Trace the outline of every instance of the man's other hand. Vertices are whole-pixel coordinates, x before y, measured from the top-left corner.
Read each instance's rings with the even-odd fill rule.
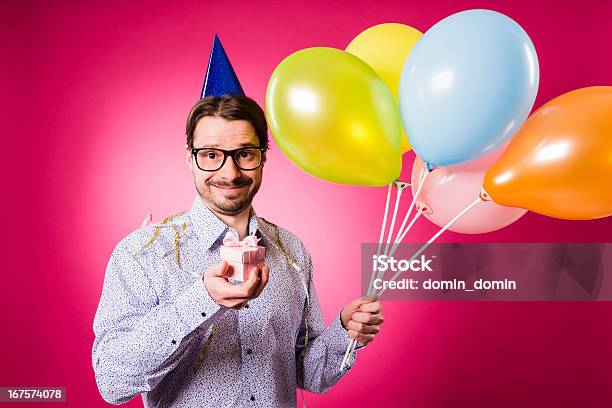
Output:
[[[341,315],[342,324],[348,332],[349,337],[356,340],[358,345],[364,345],[374,340],[375,335],[380,331],[380,326],[383,322],[384,318],[381,313],[381,304],[375,296],[370,298],[358,299],[353,301],[342,310]]]

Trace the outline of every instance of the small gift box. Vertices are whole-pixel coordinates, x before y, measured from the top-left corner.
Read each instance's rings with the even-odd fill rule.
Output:
[[[241,240],[230,230],[223,239],[223,243],[220,249],[220,256],[222,260],[226,260],[233,269],[233,274],[230,278],[243,282],[248,280],[251,269],[256,266],[263,266],[265,259],[265,247],[256,245],[260,239],[254,235],[250,235]]]

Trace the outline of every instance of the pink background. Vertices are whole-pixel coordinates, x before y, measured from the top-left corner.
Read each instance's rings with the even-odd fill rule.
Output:
[[[381,22],[402,22],[424,31],[449,14],[471,8],[491,8],[513,17],[530,34],[539,55],[541,78],[537,107],[554,96],[583,86],[612,84],[612,28],[612,3],[604,1],[560,2],[514,1],[440,1],[338,2],[326,0],[303,5],[293,2],[159,2],[13,2],[2,6],[4,63],[0,64],[0,79],[8,92],[2,100],[3,267],[1,290],[0,386],[68,386],[68,406],[107,406],[98,393],[91,365],[92,321],[99,299],[105,267],[114,245],[152,211],[155,221],[190,204],[194,191],[182,154],[184,124],[188,110],[197,99],[214,33],[218,32],[247,93],[263,104],[267,81],[274,67],[289,53],[311,46],[345,47],[361,30]],[[551,406],[611,406],[612,303],[502,303],[386,302],[383,311],[387,319],[377,340],[360,354],[358,365],[336,386],[324,395],[306,394],[310,406],[452,407]],[[296,232],[313,254],[317,287],[327,322],[347,303],[359,295],[359,243],[378,239],[386,189],[332,185],[304,174],[285,158],[273,142],[263,184],[255,203],[258,213]],[[611,220],[569,222],[529,214],[507,229],[477,237],[448,233],[441,241],[610,241]],[[430,238],[436,228],[423,219],[408,237],[412,242]],[[413,154],[406,155],[404,179],[408,179]],[[126,406],[142,406],[140,396]]]

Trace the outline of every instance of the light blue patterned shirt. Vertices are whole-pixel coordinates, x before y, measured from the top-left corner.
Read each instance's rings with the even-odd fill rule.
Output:
[[[283,247],[298,265],[301,272],[292,267],[276,242],[275,227],[251,211],[248,226],[248,234],[257,234],[266,250],[265,260],[270,269],[268,284],[258,298],[251,300],[246,308],[236,310],[216,304],[205,289],[202,278],[211,265],[220,263],[219,249],[223,238],[230,228],[211,212],[197,195],[190,210],[171,219],[163,227],[145,226],[128,235],[114,249],[106,271],[102,293],[93,326],[95,337],[92,353],[92,362],[99,391],[107,402],[120,405],[141,393],[145,407],[295,407],[297,387],[320,394],[333,386],[347,371],[339,371],[340,364],[350,339],[338,316],[329,326],[325,327],[313,282],[311,256],[298,237],[283,228],[278,229]],[[308,324],[308,344],[304,350],[305,316]],[[354,364],[355,352],[348,361],[349,368]]]

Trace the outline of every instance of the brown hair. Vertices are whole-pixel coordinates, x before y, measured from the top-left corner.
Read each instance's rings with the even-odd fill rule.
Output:
[[[214,117],[219,117],[228,120],[246,120],[252,125],[258,137],[260,143],[260,147],[267,149],[268,147],[267,122],[262,108],[252,99],[246,96],[228,95],[221,96],[207,96],[196,103],[192,108],[188,116],[186,127],[186,141],[189,148],[193,147],[194,132],[199,120],[207,116]]]

